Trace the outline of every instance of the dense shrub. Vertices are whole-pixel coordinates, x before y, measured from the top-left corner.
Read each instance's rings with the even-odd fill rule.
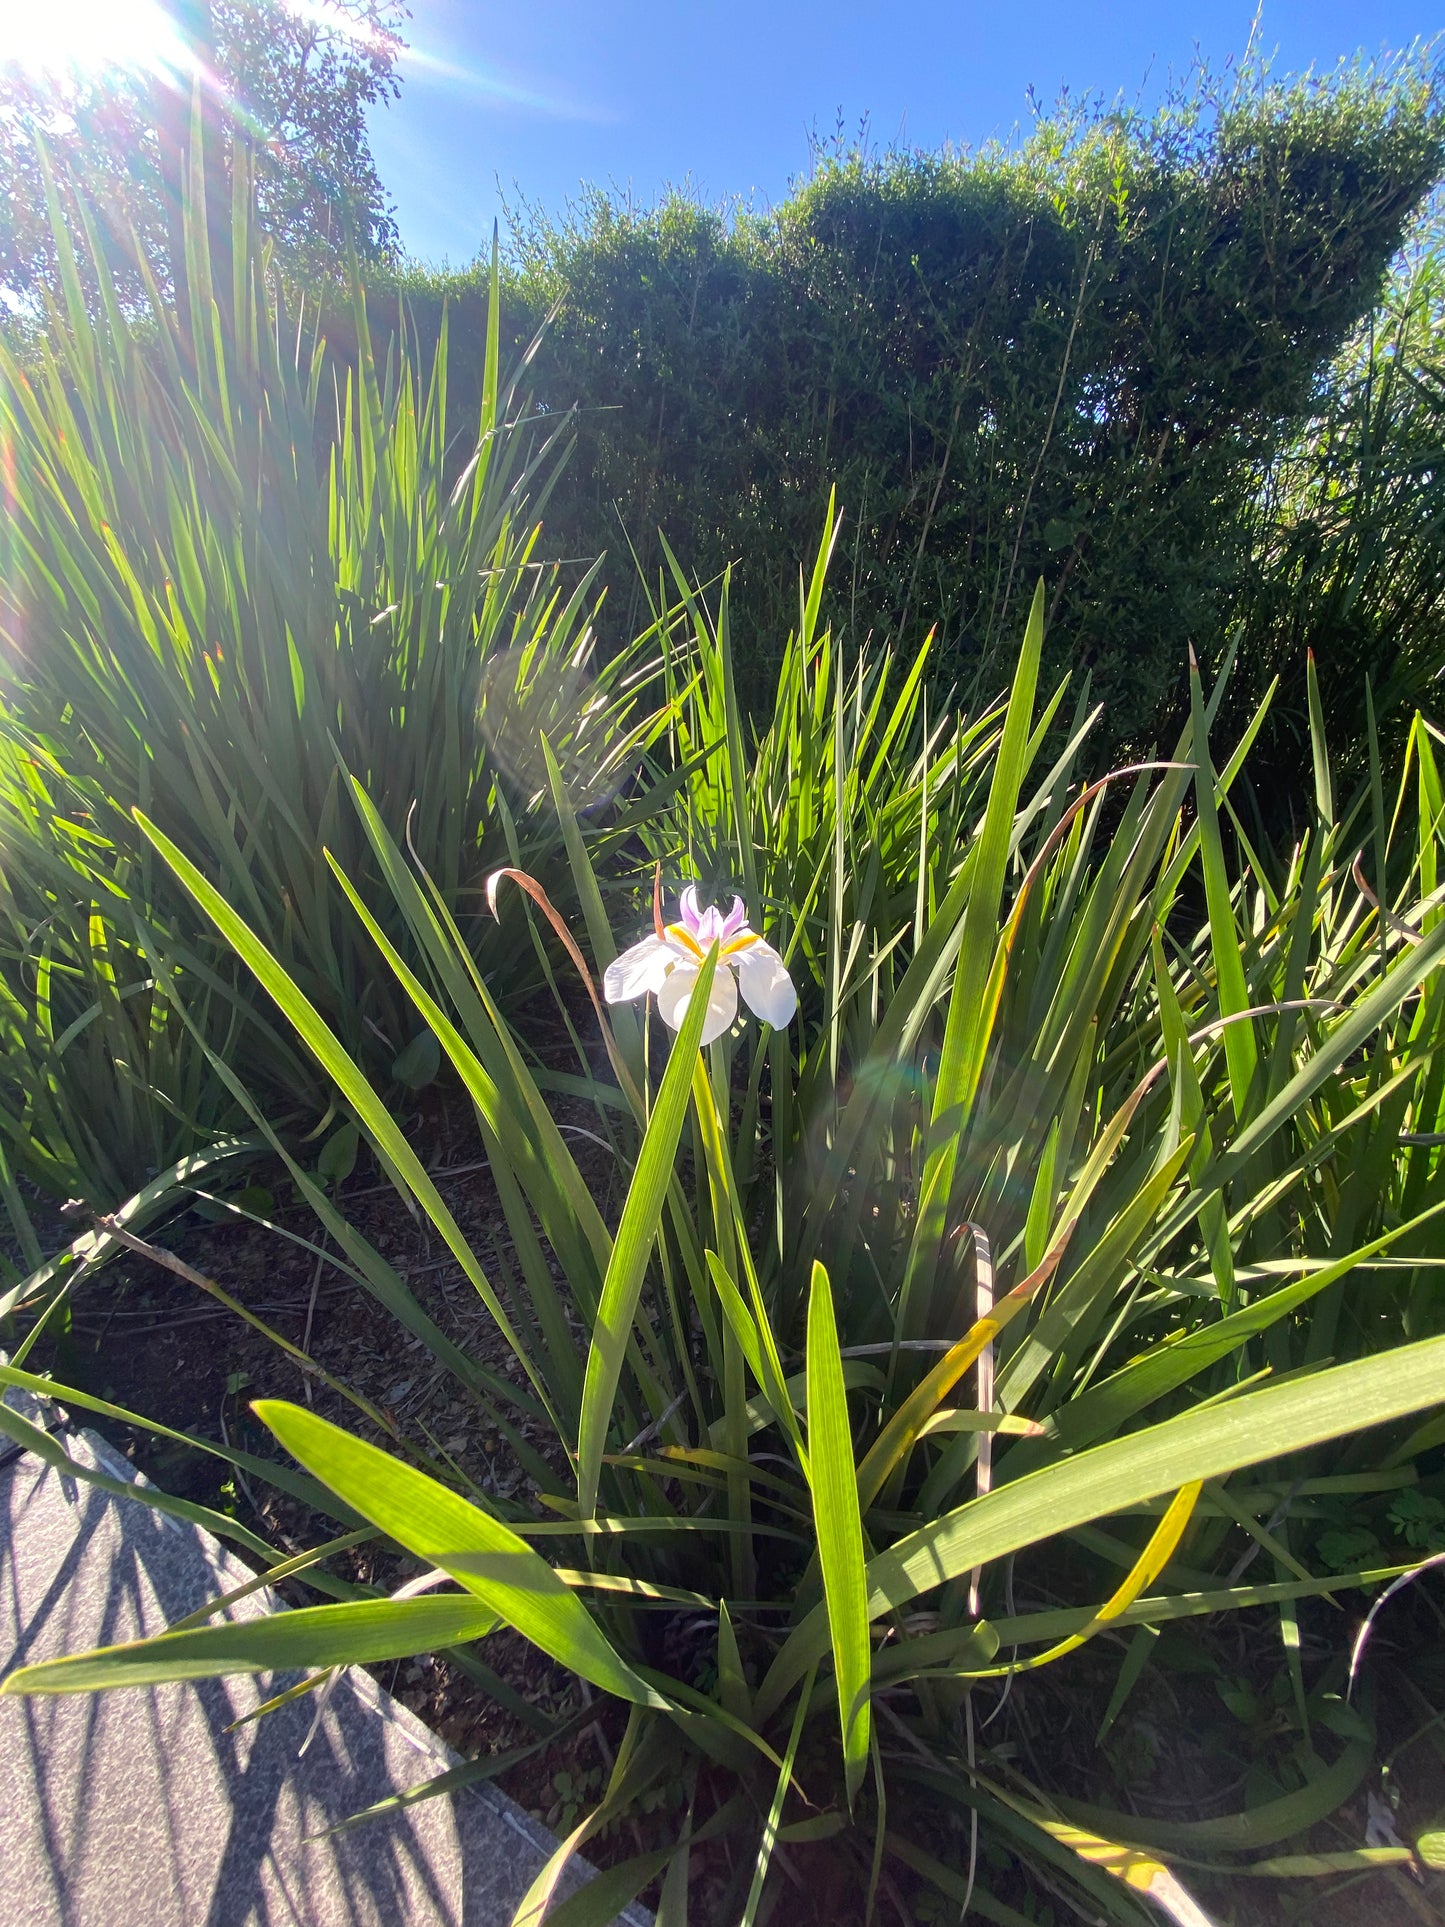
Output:
[[[1077,112],[1041,124],[1019,148],[969,155],[906,153],[829,160],[772,215],[725,218],[677,195],[645,213],[594,195],[561,224],[531,223],[517,237],[510,301],[526,326],[560,305],[533,368],[534,395],[549,409],[580,405],[578,455],[551,511],[549,539],[563,555],[613,550],[616,582],[630,583],[629,540],[648,574],[659,561],[657,531],[702,574],[735,559],[734,620],[745,687],[759,689],[795,616],[794,556],[808,546],[833,483],[847,511],[833,614],[909,645],[939,623],[938,674],[998,687],[1021,591],[1042,573],[1051,587],[1047,667],[1091,670],[1116,742],[1148,733],[1162,698],[1180,686],[1187,643],[1214,659],[1251,567],[1258,479],[1316,410],[1319,376],[1375,302],[1412,213],[1441,167],[1442,121],[1433,77],[1401,65],[1280,86],[1241,81],[1226,98],[1178,100],[1156,117]],[[455,340],[476,339],[485,305],[477,277],[414,277],[403,288],[424,332],[450,297]]]
[[[1301,746],[1307,733],[1305,667],[1307,653],[1314,656],[1332,739],[1359,770],[1363,760],[1362,692],[1367,676],[1387,740],[1396,748],[1416,707],[1437,714],[1439,677],[1445,669],[1445,259],[1436,225],[1402,261],[1380,305],[1350,338],[1332,369],[1316,412],[1273,462],[1257,501],[1256,564],[1240,616],[1250,644],[1238,695],[1252,703],[1276,674],[1284,685],[1273,715],[1278,738]]]

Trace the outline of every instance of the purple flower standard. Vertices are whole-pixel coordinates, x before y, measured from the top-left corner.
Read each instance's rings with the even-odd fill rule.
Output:
[[[606,1001],[616,1003],[655,993],[663,1020],[674,1030],[680,1028],[703,962],[714,944],[719,947],[719,961],[713,980],[700,1042],[708,1044],[727,1032],[737,1015],[739,989],[746,1004],[762,1020],[778,1028],[790,1021],[798,1006],[795,988],[778,952],[747,925],[745,904],[737,897],[726,916],[716,907],[701,908],[695,886],[687,886],[680,895],[680,921],[664,926],[655,910],[655,931],[621,954],[605,971],[603,988]]]

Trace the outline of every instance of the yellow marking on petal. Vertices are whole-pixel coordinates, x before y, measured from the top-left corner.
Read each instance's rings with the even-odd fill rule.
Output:
[[[683,924],[671,924],[666,927],[665,936],[666,940],[677,943],[690,952],[692,956],[702,962],[705,958],[705,953]]]
[[[721,947],[720,956],[725,959],[743,950],[760,941],[758,934],[751,931],[745,931],[727,942]]]

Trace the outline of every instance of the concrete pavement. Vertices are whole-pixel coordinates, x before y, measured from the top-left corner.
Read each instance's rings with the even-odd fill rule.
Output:
[[[511,1800],[485,1784],[424,1802],[324,1841],[307,1838],[391,1793],[415,1786],[459,1763],[447,1747],[360,1669],[345,1674],[304,1757],[297,1756],[314,1714],[309,1696],[233,1731],[232,1724],[290,1680],[241,1677],[87,1696],[0,1700],[0,1919],[9,1927],[436,1927],[508,1927],[514,1907],[551,1850],[550,1836]],[[214,1537],[19,1453],[0,1469],[0,1675],[27,1662],[153,1633],[252,1576]],[[133,1469],[92,1432],[62,1434],[69,1456],[134,1483]],[[247,1617],[277,1603],[259,1592],[230,1609]],[[575,1861],[562,1892],[573,1892],[591,1871]],[[646,1911],[632,1907],[619,1921],[646,1927]]]

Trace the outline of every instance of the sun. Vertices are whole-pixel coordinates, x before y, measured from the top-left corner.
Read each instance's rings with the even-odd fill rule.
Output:
[[[31,76],[55,81],[119,68],[151,73],[183,71],[189,64],[186,46],[169,12],[156,0],[39,0],[39,4],[22,4],[22,0],[0,0],[0,67],[18,67]]]

